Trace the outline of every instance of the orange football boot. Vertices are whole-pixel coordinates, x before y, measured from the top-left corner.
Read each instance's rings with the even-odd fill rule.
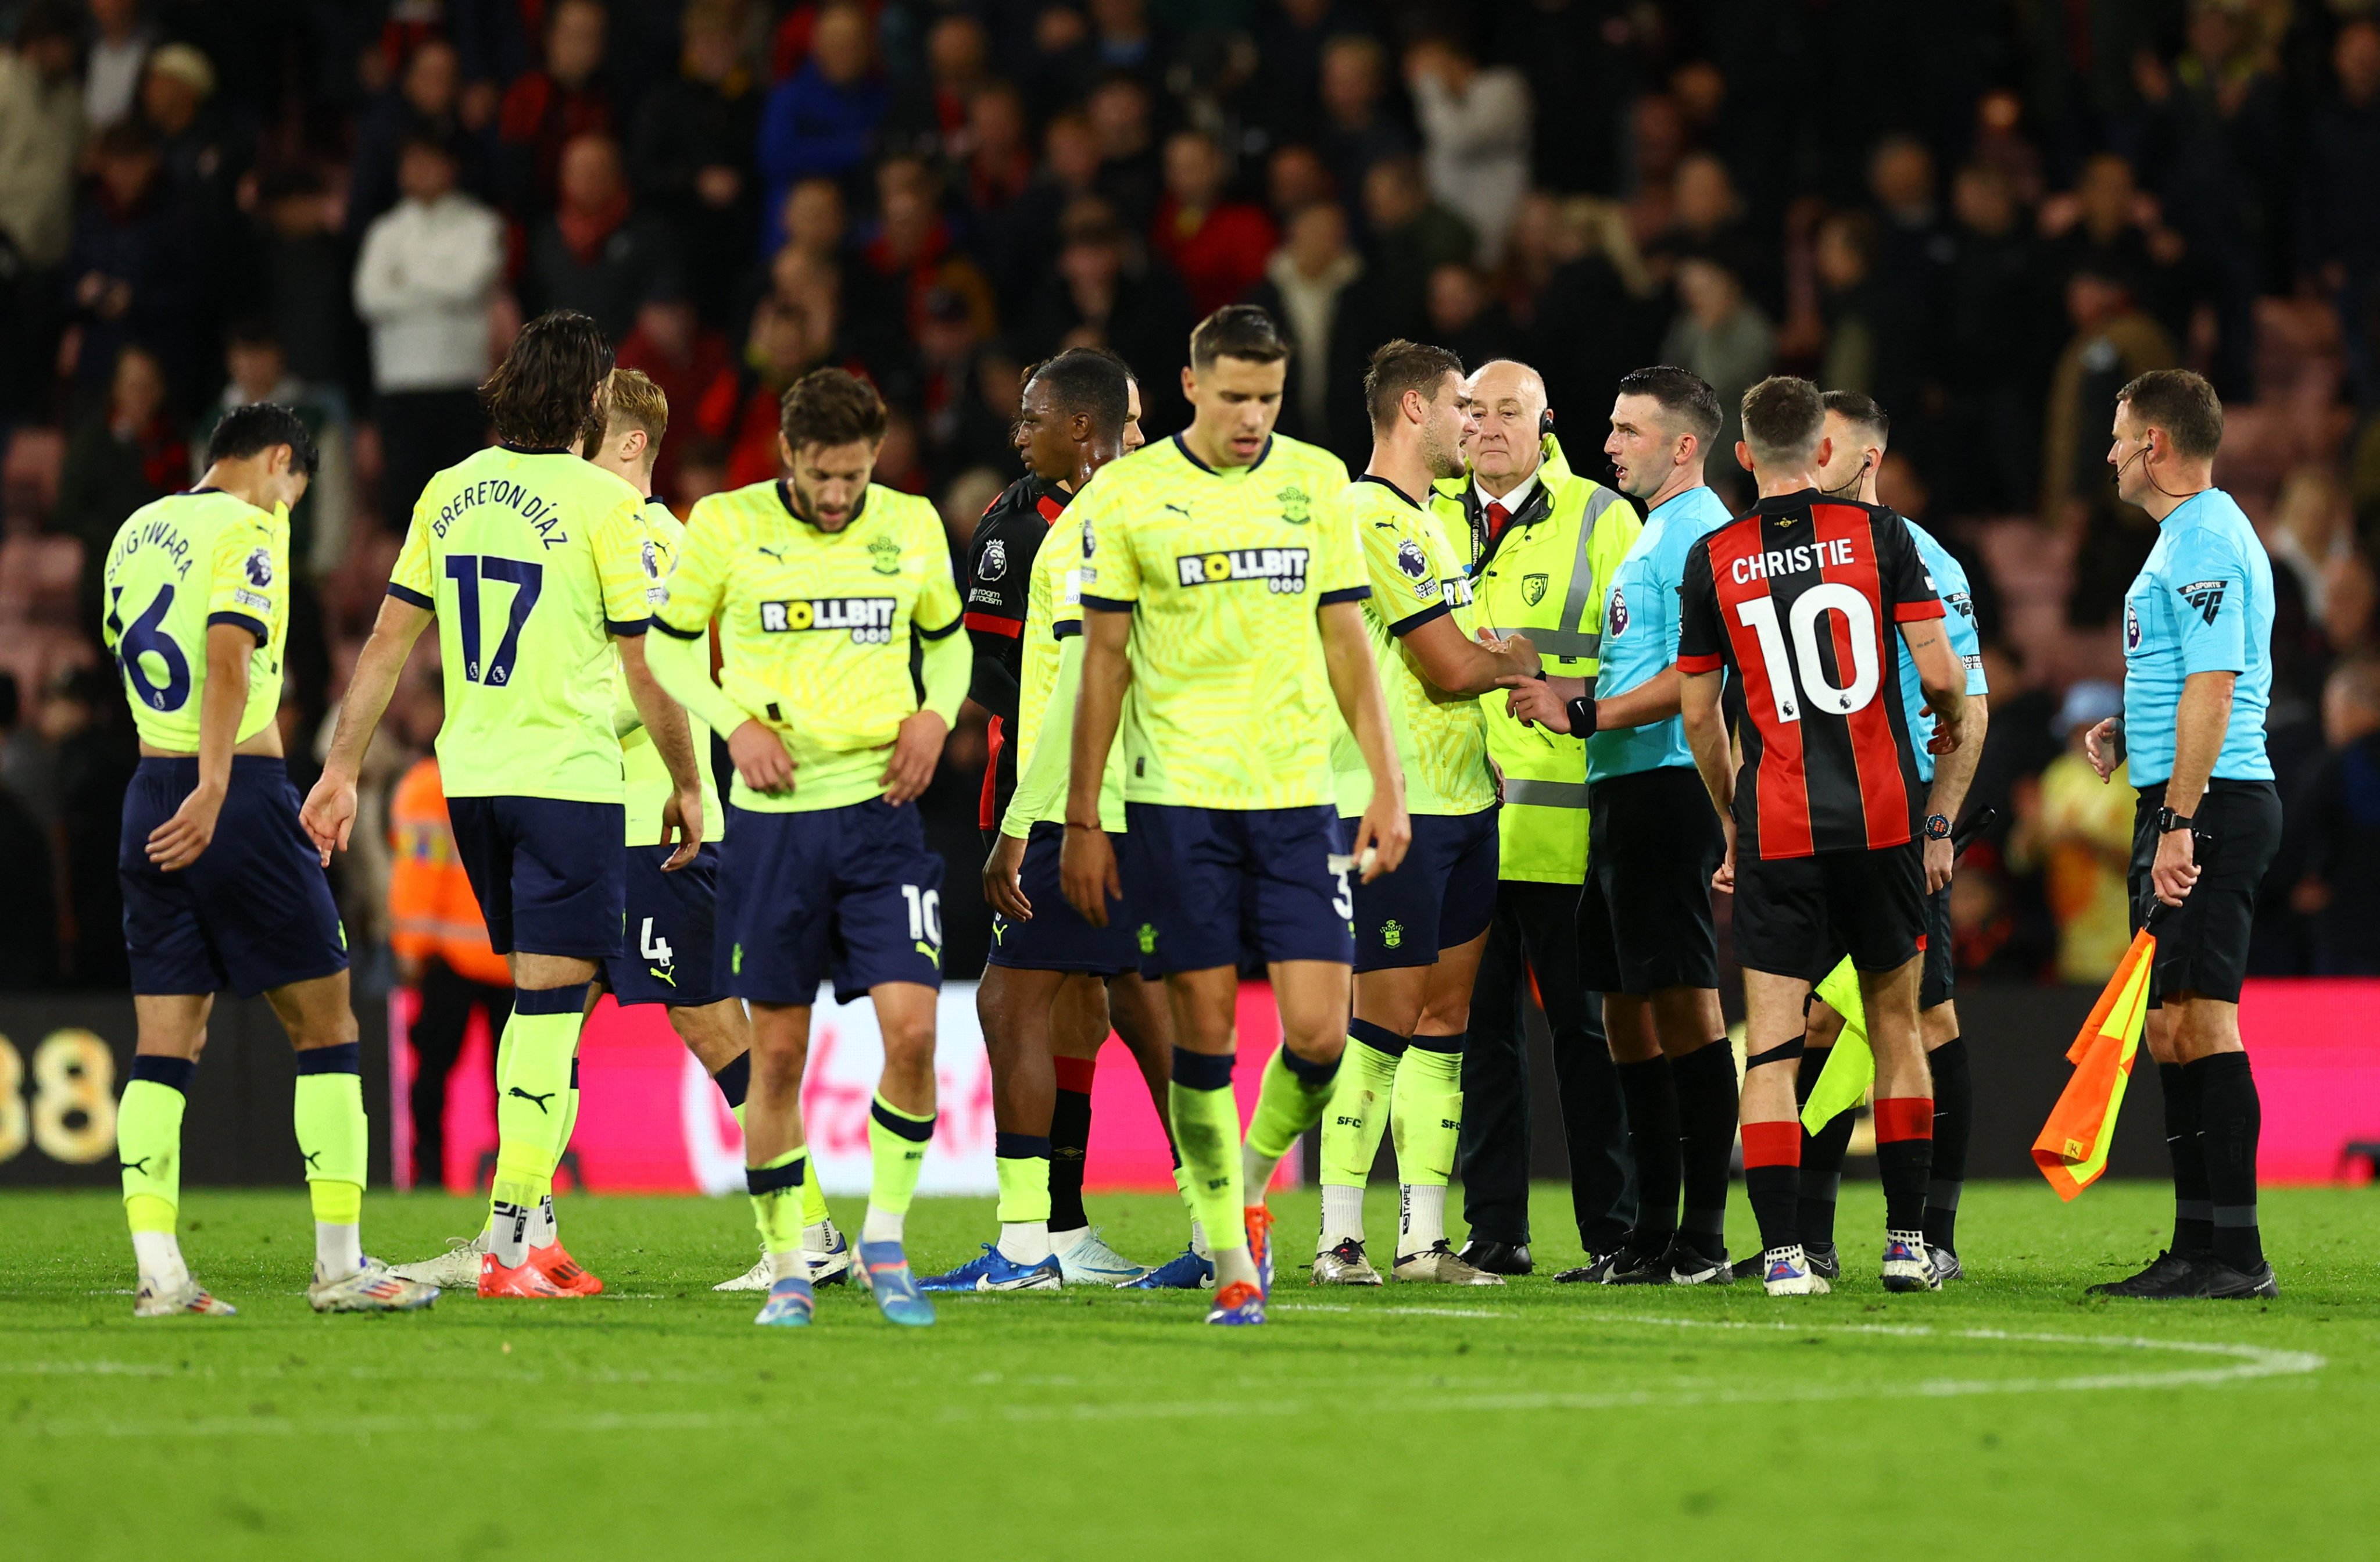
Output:
[[[557,1239],[544,1247],[531,1247],[528,1262],[540,1270],[557,1287],[572,1295],[589,1296],[600,1294],[604,1288],[603,1282],[575,1261]]]
[[[482,1298],[499,1298],[545,1300],[574,1298],[581,1293],[562,1288],[537,1265],[533,1259],[516,1267],[505,1267],[492,1251],[481,1256],[478,1293]]]

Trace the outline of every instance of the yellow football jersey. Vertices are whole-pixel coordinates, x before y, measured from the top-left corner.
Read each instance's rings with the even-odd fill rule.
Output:
[[[1369,594],[1348,507],[1344,463],[1326,451],[1277,434],[1247,469],[1211,470],[1193,457],[1176,434],[1101,468],[1075,501],[1085,550],[1083,601],[1088,610],[1133,611],[1130,685],[1121,725],[1129,801],[1246,811],[1319,805],[1332,800],[1331,732],[1342,722],[1329,680],[1317,618],[1318,606]]]
[[[209,627],[225,622],[250,631],[257,641],[249,663],[249,689],[234,741],[244,741],[273,721],[279,705],[288,616],[289,522],[285,509],[265,512],[221,490],[206,489],[166,496],[134,512],[118,530],[103,565],[103,642],[116,662],[140,740],[167,750],[194,754],[199,748]]]
[[[660,845],[662,814],[674,791],[666,766],[635,707],[623,676],[618,687],[614,710],[625,775],[625,841],[631,848]],[[656,612],[666,597],[663,583],[683,543],[686,528],[660,499],[650,499],[642,513],[652,536],[643,555],[648,603]],[[710,765],[710,729],[701,718],[688,712],[689,733],[700,781],[704,819],[701,832],[704,842],[722,841],[727,825]]]
[[[1023,631],[1016,748],[1019,785],[1006,819],[1017,824],[1062,821],[1066,798],[1064,748],[1071,743],[1081,653],[1082,533],[1078,526],[1058,524],[1037,553],[1028,584],[1027,614]],[[1102,828],[1113,834],[1123,830],[1123,744],[1112,747],[1099,803]],[[1035,765],[1039,743],[1061,745],[1056,765]],[[1050,785],[1035,784],[1046,776]]]
[[[617,666],[612,636],[644,632],[650,618],[643,497],[620,478],[569,453],[533,453],[501,446],[483,449],[435,476],[423,490],[388,588],[390,594],[437,614],[445,699],[444,721],[436,747],[447,797],[516,796],[602,802],[623,800],[621,750],[613,716]]]
[[[844,806],[881,795],[882,775],[901,723],[920,708],[911,665],[912,634],[937,641],[961,628],[961,605],[943,529],[930,502],[879,485],[869,485],[858,514],[840,531],[827,532],[795,515],[782,480],[713,495],[697,503],[655,622],[682,640],[703,634],[714,616],[721,621],[723,692],[738,706],[784,735],[796,766],[793,791],[778,797],[752,792],[738,776],[731,791],[734,805],[757,812],[805,812]]]
[[[1427,681],[1405,652],[1401,638],[1437,617],[1450,616],[1466,640],[1473,634],[1472,587],[1460,557],[1437,518],[1386,481],[1369,476],[1358,478],[1348,498],[1372,588],[1363,610],[1403,775],[1409,812],[1460,816],[1494,806],[1496,795],[1478,695],[1444,693]],[[1342,721],[1333,732],[1339,809],[1346,817],[1360,814],[1371,797],[1371,779],[1353,734]]]

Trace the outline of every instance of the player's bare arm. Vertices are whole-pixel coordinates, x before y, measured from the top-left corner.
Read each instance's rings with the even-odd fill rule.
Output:
[[[1020,873],[1026,839],[1002,833],[987,857],[981,876],[985,899],[996,914],[1016,923],[1032,921],[1031,902],[1021,891]]]
[[[1929,708],[1937,719],[1936,730],[1926,747],[1937,756],[1952,752],[1961,741],[1965,702],[1965,669],[1937,620],[1923,620],[1900,625],[1900,632],[1914,666]]]
[[[1978,765],[1988,724],[1988,696],[1975,695],[1967,699],[1957,748],[1939,758],[1926,804],[1927,816],[1937,815],[1956,823]],[[1925,840],[1924,861],[1928,894],[1937,892],[1951,880],[1955,850],[1952,842],[1946,836]]]
[[[673,873],[694,860],[704,838],[706,824],[702,809],[699,774],[686,711],[660,687],[648,664],[645,636],[626,636],[614,639],[631,700],[670,775],[673,792],[662,812],[660,845],[669,845],[674,836],[678,845],[662,871]]]
[[[1500,640],[1482,629],[1483,640],[1467,640],[1450,616],[1440,616],[1402,636],[1398,643],[1425,679],[1439,691],[1454,695],[1480,694],[1519,678],[1533,681],[1540,662],[1534,644],[1524,634]]]
[[[198,783],[170,819],[151,833],[146,844],[147,858],[164,871],[178,871],[193,864],[209,847],[227,792],[236,733],[249,697],[250,658],[258,644],[253,632],[235,624],[214,624],[208,628],[206,645],[207,672],[200,711]],[[254,751],[279,752],[278,728],[269,724],[245,746]],[[270,750],[259,747],[259,739],[270,738]]]
[[[935,710],[920,709],[902,721],[883,778],[886,801],[897,805],[910,801],[921,795],[931,780],[949,731],[948,725]]]
[[[1094,610],[1085,612],[1083,665],[1073,731],[1061,861],[1061,887],[1069,903],[1094,927],[1107,926],[1107,898],[1121,896],[1122,888],[1113,847],[1099,824],[1099,799],[1108,755],[1115,739],[1131,673],[1127,652],[1131,625],[1130,614]],[[1377,684],[1372,696],[1378,706]]]
[[[1698,774],[1722,823],[1726,845],[1724,859],[1713,880],[1714,889],[1733,892],[1736,840],[1732,812],[1735,775],[1733,757],[1720,705],[1724,673],[1717,671],[1681,676],[1681,715]]]
[[[1366,883],[1399,866],[1411,842],[1411,823],[1404,805],[1404,783],[1358,601],[1324,604],[1317,613],[1330,679],[1342,716],[1357,740],[1372,782],[1372,795],[1349,846],[1360,861],[1371,852],[1371,863],[1361,874]]]
[[[431,610],[393,596],[382,599],[371,633],[358,656],[345,695],[322,772],[301,810],[300,819],[326,867],[334,850],[346,848],[357,812],[357,780],[364,753],[392,696],[415,642],[435,617]]]
[[[2176,712],[2174,763],[2167,790],[2166,806],[2175,816],[2192,817],[2205,794],[2228,724],[2237,675],[2228,671],[2204,671],[2187,676]],[[2158,900],[2168,908],[2180,906],[2197,882],[2202,867],[2195,862],[2193,833],[2185,827],[2161,834],[2150,875]]]
[[[1596,730],[1609,731],[1636,727],[1666,720],[1680,714],[1681,674],[1673,664],[1622,694],[1595,701]],[[1515,719],[1544,726],[1555,733],[1572,733],[1571,702],[1586,698],[1592,686],[1587,679],[1556,676],[1528,677],[1499,680],[1512,691],[1507,712]]]

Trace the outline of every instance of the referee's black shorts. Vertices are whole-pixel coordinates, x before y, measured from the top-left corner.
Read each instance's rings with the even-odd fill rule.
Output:
[[[2138,798],[2129,884],[2134,931],[2154,912],[2150,929],[2156,940],[2150,1004],[2158,1007],[2161,994],[2188,992],[2233,1004],[2239,1001],[2249,953],[2254,898],[2259,884],[2275,858],[2280,840],[2283,810],[2274,782],[2214,779],[2192,815],[2200,877],[2180,908],[2165,908],[2155,898],[2150,876],[2159,841],[2156,820],[2167,792],[2163,783],[2143,789]]]
[[[1809,980],[1824,974],[1847,950],[1856,970],[1878,973],[1896,970],[1916,955],[1927,921],[1921,846],[1915,840],[1888,848],[1823,852],[1804,857],[1765,860],[1739,856],[1735,871],[1734,923],[1739,962],[1747,970]]]
[[[1718,976],[1710,881],[1724,857],[1724,832],[1695,769],[1671,766],[1595,781],[1589,790],[1590,836],[1587,875],[1578,918],[1583,979],[1587,991],[1643,996],[1667,987],[1717,988]]]

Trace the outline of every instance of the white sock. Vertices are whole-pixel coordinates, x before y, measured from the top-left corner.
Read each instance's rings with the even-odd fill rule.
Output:
[[[140,1281],[151,1288],[162,1293],[178,1289],[188,1282],[188,1270],[179,1250],[176,1233],[168,1231],[137,1231],[131,1233]]]
[[[885,1212],[870,1202],[866,1208],[861,1239],[863,1244],[889,1241],[898,1243],[904,1239],[905,1213]]]
[[[1280,1158],[1264,1154],[1249,1145],[1243,1144],[1244,1202],[1251,1207],[1266,1202],[1266,1193]]]
[[[528,1231],[528,1243],[531,1248],[541,1248],[552,1245],[558,1239],[558,1226],[555,1216],[552,1197],[549,1194],[541,1198],[539,1203],[530,1213]]]
[[[1208,1242],[1201,1222],[1194,1216],[1191,1223],[1189,1244],[1192,1251],[1201,1257],[1211,1261],[1214,1255]]]
[[[506,1268],[516,1268],[526,1262],[529,1246],[528,1232],[533,1212],[528,1207],[504,1202],[492,1203],[491,1251],[496,1256],[499,1264]]]
[[[772,1272],[772,1280],[780,1280],[791,1277],[807,1279],[810,1277],[811,1271],[807,1253],[799,1249],[767,1254]]]
[[[1051,1229],[1049,1234],[1050,1251],[1062,1254],[1071,1251],[1089,1234],[1090,1227],[1086,1226],[1063,1230]]]
[[[363,1267],[358,1225],[335,1225],[316,1221],[317,1271],[324,1279],[337,1279],[354,1274]]]
[[[1361,1244],[1365,1239],[1363,1210],[1366,1190],[1360,1186],[1348,1187],[1325,1184],[1322,1188],[1322,1229],[1316,1251],[1327,1251],[1343,1240],[1352,1239]]]
[[[1400,1185],[1401,1218],[1397,1251],[1400,1258],[1428,1250],[1445,1239],[1444,1217],[1446,1189],[1445,1185]]]
[[[1216,1267],[1216,1285],[1219,1289],[1235,1283],[1260,1284],[1261,1276],[1246,1246],[1244,1244],[1219,1251],[1213,1255]]]
[[[1050,1256],[1056,1245],[1046,1221],[1002,1223],[997,1245],[1000,1253],[1013,1263],[1023,1264],[1038,1264]]]
[[[832,1220],[803,1227],[802,1245],[806,1251],[823,1253],[832,1251],[836,1232]]]

